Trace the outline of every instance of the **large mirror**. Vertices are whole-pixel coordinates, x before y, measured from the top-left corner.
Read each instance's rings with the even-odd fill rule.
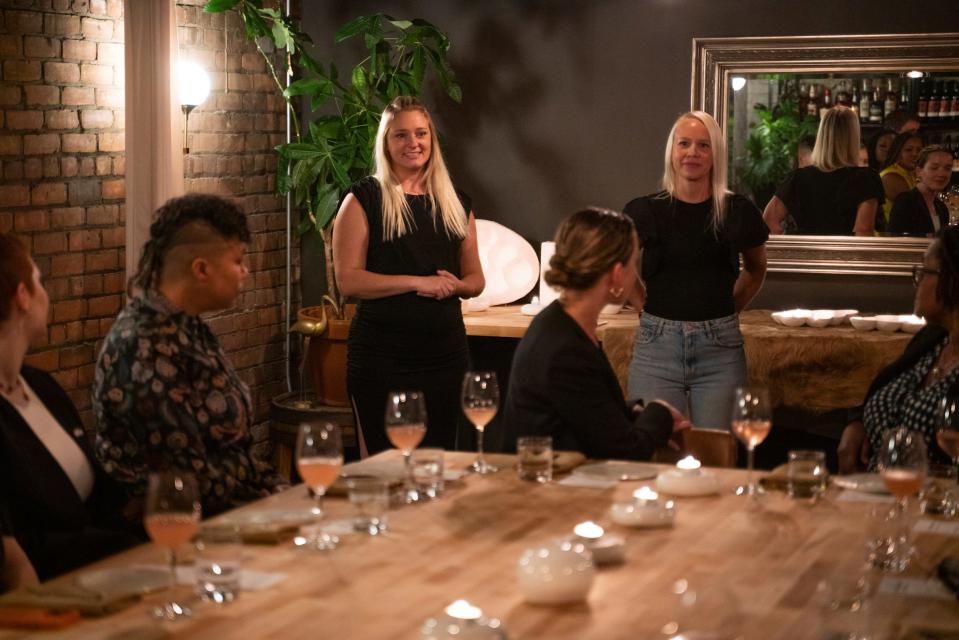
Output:
[[[842,101],[861,110],[863,105],[873,111],[860,119],[864,142],[882,130],[887,113],[900,106],[916,112],[924,108],[920,131],[928,142],[959,149],[959,114],[951,113],[953,93],[959,92],[959,34],[931,34],[757,38],[694,38],[691,107],[712,113],[725,127],[729,141],[731,184],[736,191],[750,194],[762,208],[781,178],[798,163],[796,144],[801,136],[816,132],[819,109],[826,105],[826,91],[832,104]],[[786,235],[772,237],[768,245],[770,271],[788,272],[908,276],[910,267],[919,261],[929,240],[924,238],[880,237],[871,238]],[[788,131],[786,141],[761,136],[778,121],[778,131]],[[948,95],[949,110],[942,111],[942,95]],[[935,96],[938,107],[935,116],[930,109]],[[872,105],[878,97],[882,103],[882,111]]]

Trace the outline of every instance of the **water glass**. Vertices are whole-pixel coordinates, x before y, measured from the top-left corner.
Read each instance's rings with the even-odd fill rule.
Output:
[[[379,535],[388,529],[389,486],[387,481],[379,478],[364,477],[349,479],[348,484],[350,502],[356,509],[352,522],[353,529],[373,535]]]
[[[956,501],[959,497],[959,485],[957,485],[957,469],[954,465],[929,464],[926,482],[920,494],[920,501],[921,509],[924,514],[950,516],[955,515],[957,507]]]
[[[518,470],[519,479],[543,483],[551,482],[552,477],[552,467],[553,459],[552,438],[548,436],[526,436],[517,438]]]
[[[787,492],[791,498],[816,500],[826,491],[828,473],[826,465],[825,455],[824,451],[798,450],[788,451],[787,476]]]
[[[231,526],[201,531],[195,544],[196,550],[195,565],[195,592],[201,599],[218,604],[233,602],[239,595],[241,588],[241,573],[243,545],[239,531]]]
[[[427,448],[415,450],[412,455],[412,471],[415,484],[421,498],[434,499],[444,490],[444,450]]]

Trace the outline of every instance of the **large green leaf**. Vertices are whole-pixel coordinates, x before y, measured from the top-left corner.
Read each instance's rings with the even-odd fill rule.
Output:
[[[221,12],[233,9],[241,0],[209,0],[204,7],[204,12],[214,13]]]
[[[334,35],[334,42],[337,44],[367,29],[372,20],[372,17],[364,16],[360,16],[344,24]]]
[[[329,93],[330,81],[324,78],[303,78],[292,83],[284,90],[283,95],[288,98],[295,96],[308,95],[313,95],[319,93]]]
[[[361,65],[357,65],[353,70],[352,75],[352,85],[358,93],[365,94],[367,90],[368,86],[367,76],[365,68]]]

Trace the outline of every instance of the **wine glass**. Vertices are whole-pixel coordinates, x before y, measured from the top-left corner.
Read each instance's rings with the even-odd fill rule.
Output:
[[[762,492],[753,480],[754,448],[766,438],[771,428],[771,409],[767,390],[763,387],[747,386],[736,388],[732,419],[732,431],[747,448],[747,484],[736,489],[736,495],[746,495],[748,499],[753,499]]]
[[[477,444],[478,456],[471,468],[480,475],[496,472],[498,468],[485,462],[483,451],[483,439],[485,426],[495,417],[498,410],[499,396],[498,382],[495,372],[487,371],[470,371],[465,375],[462,387],[462,405],[464,413],[477,430]]]
[[[923,485],[928,465],[926,445],[921,434],[904,427],[886,430],[882,435],[882,443],[878,454],[877,465],[881,476],[887,488],[896,498],[896,504],[891,516],[892,523],[897,524],[898,531],[877,550],[873,562],[885,570],[900,572],[906,569],[915,553],[910,537],[907,510],[909,496],[917,494]]]
[[[947,396],[942,400],[941,413],[941,419],[936,432],[936,441],[940,448],[952,459],[954,466],[959,467],[959,397]]]
[[[177,562],[176,551],[179,546],[191,540],[197,531],[201,512],[199,491],[195,476],[191,473],[176,471],[166,471],[150,474],[146,499],[144,527],[153,542],[167,549],[169,553],[169,568],[170,586],[171,592],[177,584]],[[153,616],[173,620],[192,615],[192,611],[184,605],[176,602],[171,595],[171,599],[153,610]]]
[[[421,391],[395,391],[388,394],[384,423],[389,441],[400,450],[404,458],[405,478],[404,500],[408,503],[419,501],[419,494],[414,481],[411,460],[412,453],[425,436],[427,420],[424,395]]]
[[[329,422],[309,422],[300,424],[296,448],[296,464],[298,473],[313,492],[315,504],[312,510],[316,523],[314,534],[307,542],[312,548],[323,551],[335,549],[339,539],[335,536],[322,531],[321,525],[324,514],[323,501],[326,491],[336,481],[343,463],[343,454],[340,427]]]

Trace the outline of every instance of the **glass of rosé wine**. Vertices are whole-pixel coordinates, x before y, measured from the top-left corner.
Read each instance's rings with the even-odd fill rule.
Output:
[[[484,455],[483,441],[485,428],[493,419],[497,413],[499,402],[499,391],[496,373],[491,371],[468,371],[464,378],[461,395],[463,412],[477,430],[477,446],[478,456],[471,468],[480,475],[497,472],[498,468],[486,462]]]
[[[745,446],[747,450],[747,484],[736,488],[736,495],[744,495],[751,500],[760,494],[761,490],[753,480],[754,454],[755,447],[764,441],[770,431],[772,415],[768,392],[765,388],[756,386],[737,387],[735,394],[731,423],[733,433]]]
[[[877,459],[877,467],[885,485],[889,491],[896,499],[896,504],[891,516],[891,522],[895,531],[892,537],[886,541],[874,563],[886,570],[897,572],[905,570],[916,553],[909,531],[910,525],[907,509],[909,497],[918,494],[924,483],[928,466],[927,449],[922,434],[904,427],[886,430],[882,435],[882,442]]]
[[[411,503],[418,501],[420,496],[414,480],[411,459],[413,450],[420,444],[426,433],[427,417],[424,394],[420,391],[395,391],[388,394],[384,423],[387,435],[391,443],[399,449],[404,459],[405,477],[404,502]]]
[[[947,395],[942,402],[941,418],[936,433],[936,441],[938,445],[951,459],[954,466],[959,467],[959,397]]]
[[[295,455],[297,472],[313,493],[315,504],[312,510],[315,520],[314,533],[307,542],[310,547],[323,551],[335,549],[339,541],[337,537],[322,530],[322,522],[324,515],[323,500],[327,490],[336,480],[343,465],[343,453],[340,428],[336,425],[327,422],[318,421],[302,423],[299,428]]]
[[[197,532],[201,511],[200,497],[196,477],[191,473],[171,470],[157,473],[151,473],[149,477],[145,508],[144,527],[152,541],[168,551],[170,579],[170,590],[174,590],[177,584],[177,560],[176,551],[181,545],[190,541]],[[172,620],[193,615],[191,610],[186,605],[176,602],[172,596],[169,601],[155,608],[152,613],[155,617]]]

